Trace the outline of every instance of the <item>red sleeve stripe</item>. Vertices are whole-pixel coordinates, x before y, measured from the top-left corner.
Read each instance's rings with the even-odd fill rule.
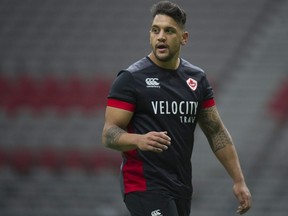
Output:
[[[107,103],[107,107],[108,106],[116,108],[123,109],[128,111],[132,111],[132,113],[135,109],[135,105],[130,103],[114,99],[108,99]]]
[[[209,99],[202,102],[202,108],[207,108],[211,107],[215,105],[215,101],[212,97],[212,99]]]

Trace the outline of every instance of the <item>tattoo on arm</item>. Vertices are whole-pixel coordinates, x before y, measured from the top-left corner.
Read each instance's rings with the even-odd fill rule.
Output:
[[[106,135],[106,145],[109,146],[114,146],[116,145],[118,141],[120,136],[124,133],[126,133],[126,131],[120,128],[115,126],[116,127],[112,127],[107,130]]]
[[[232,140],[230,135],[223,123],[215,106],[205,109],[203,109],[199,115],[199,121],[198,121],[201,128],[206,136],[211,147],[214,153],[230,144],[232,144]]]

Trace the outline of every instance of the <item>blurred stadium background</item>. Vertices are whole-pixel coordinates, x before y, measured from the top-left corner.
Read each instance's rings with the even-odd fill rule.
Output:
[[[157,1],[147,0],[143,1],[65,0],[0,0],[0,7],[0,216],[58,216],[128,216],[121,197],[118,180],[119,176],[120,154],[103,148],[100,142],[106,96],[111,82],[119,71],[150,52],[148,33],[151,21],[150,6]],[[233,136],[247,180],[253,196],[253,207],[247,215],[260,216],[287,216],[288,184],[288,126],[287,122],[288,104],[288,1],[284,0],[197,0],[187,1],[181,0],[176,2],[183,6],[188,15],[187,29],[190,33],[190,43],[183,48],[183,57],[204,69],[214,87],[218,106],[224,121]],[[197,129],[193,160],[193,178],[195,190],[192,207],[192,215],[203,216],[233,215],[237,207],[237,202],[232,193],[232,182],[211,152],[203,134]]]

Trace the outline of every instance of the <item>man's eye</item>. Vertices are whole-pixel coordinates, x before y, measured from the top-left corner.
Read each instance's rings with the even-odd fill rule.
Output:
[[[176,30],[172,29],[168,28],[170,29],[166,29],[166,33],[171,34],[175,33],[175,31]]]
[[[159,29],[155,28],[153,28],[152,27],[151,32],[155,33],[159,33]]]

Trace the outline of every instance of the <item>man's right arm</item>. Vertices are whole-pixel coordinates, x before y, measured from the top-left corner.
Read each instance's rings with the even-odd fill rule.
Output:
[[[160,153],[167,149],[170,144],[170,138],[166,132],[157,132],[153,131],[145,134],[141,134],[129,133],[126,130],[133,116],[133,112],[113,107],[107,106],[105,113],[105,121],[103,130],[102,135],[102,143],[107,147],[115,150],[122,151],[127,151],[138,148],[143,151],[152,151]]]
[[[126,129],[133,115],[133,112],[112,107],[107,106],[105,114],[105,122],[102,134],[102,142],[106,147],[121,151],[126,151],[131,150],[137,148],[136,141],[132,139],[133,137],[128,138],[127,135]],[[122,137],[121,139],[120,141],[120,137]]]

